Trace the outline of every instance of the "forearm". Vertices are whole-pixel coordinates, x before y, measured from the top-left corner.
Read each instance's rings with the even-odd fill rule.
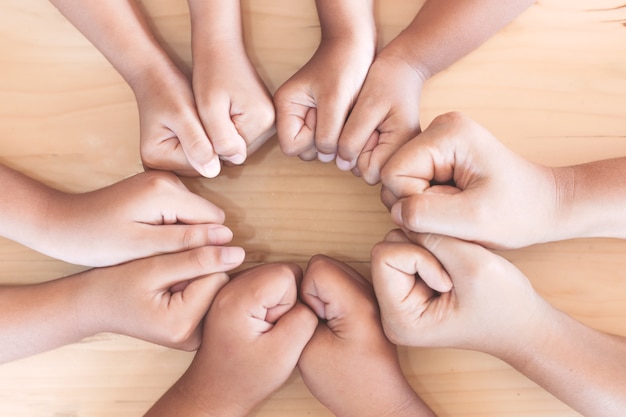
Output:
[[[587,327],[561,312],[554,310],[550,315],[536,318],[537,323],[532,336],[518,341],[519,345],[517,350],[503,358],[521,372],[561,400],[582,414],[599,417],[607,416],[621,416],[626,408],[626,339],[606,334]]]
[[[374,49],[376,41],[376,30],[373,11],[373,0],[317,0],[316,5],[321,27],[322,43],[329,40],[344,39],[370,44]]]
[[[55,202],[62,193],[21,174],[7,167],[0,165],[0,187],[3,191],[0,201],[0,235],[37,250],[41,250],[42,243],[49,231],[48,222],[49,215]]]
[[[250,410],[245,410],[235,401],[228,401],[228,392],[221,396],[219,387],[213,389],[207,382],[206,373],[213,371],[195,358],[186,373],[147,411],[144,417],[168,417],[176,415],[191,417],[244,417],[249,414]]]
[[[60,11],[87,39],[93,43],[117,70],[137,94],[137,88],[145,79],[147,74],[169,74],[177,70],[168,55],[157,41],[140,9],[133,0],[102,1],[98,0],[50,0]]]
[[[427,0],[409,26],[385,47],[381,54],[401,57],[423,77],[424,81],[449,66],[479,46],[532,4],[534,0],[475,0],[467,1],[445,0]]]
[[[78,341],[91,334],[88,329],[82,325],[81,313],[77,310],[77,302],[80,298],[81,288],[83,284],[77,275],[40,284],[8,287],[0,287],[0,305],[2,309],[0,316],[0,363],[2,363],[53,349],[69,343]]]
[[[558,193],[557,210],[557,222],[554,233],[554,240],[559,240],[580,237],[603,237],[626,238],[626,157],[599,161],[568,167],[554,168],[553,172]]]

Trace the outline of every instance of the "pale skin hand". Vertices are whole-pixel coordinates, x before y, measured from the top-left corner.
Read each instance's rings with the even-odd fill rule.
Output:
[[[288,264],[269,264],[243,271],[221,290],[212,305],[205,321],[202,344],[188,370],[175,384],[147,413],[147,417],[180,415],[190,417],[210,416],[235,417],[247,415],[267,397],[282,385],[292,373],[303,349],[315,330],[317,319],[309,309],[297,300],[297,286],[303,273],[297,266]]]
[[[193,79],[193,88],[201,120],[215,150],[222,160],[235,164],[240,164],[274,134],[274,108],[271,96],[250,61],[244,48],[241,18],[241,8],[238,1],[224,0],[188,0],[192,22]]]
[[[316,158],[324,162],[329,162],[335,159],[339,137],[347,116],[359,93],[375,53],[376,32],[371,1],[353,0],[316,0],[322,33],[321,42],[313,57],[293,76],[278,89],[274,96],[277,114],[277,130],[279,142],[283,153],[292,156],[297,155],[304,160],[312,160]]]
[[[6,193],[0,201],[0,235],[21,243],[45,254],[68,262],[89,266],[107,266],[161,253],[181,251],[207,245],[214,245],[216,251],[236,251],[235,257],[239,256],[242,248],[219,248],[232,240],[232,231],[223,225],[224,211],[203,198],[190,192],[176,176],[168,172],[154,171],[139,174],[105,188],[82,194],[68,194],[48,187],[8,168],[0,165],[0,186]]]
[[[552,307],[536,293],[524,275],[509,262],[478,245],[439,235],[423,234],[411,234],[412,244],[401,231],[394,231],[372,250],[372,275],[386,334],[394,341],[400,344],[429,347],[450,347],[477,350],[494,355],[507,362],[560,399],[584,415],[603,416],[620,416],[626,406],[626,339],[599,332],[584,325]],[[437,281],[448,275],[454,287],[446,293],[436,292],[427,285],[426,281]]]
[[[400,367],[395,346],[391,344],[384,334],[371,284],[347,265],[328,257],[320,255],[311,258],[300,291],[302,300],[322,319],[315,333],[303,352],[298,365],[305,383],[315,397],[338,417],[359,416],[435,416],[421,400],[407,382]]]
[[[409,26],[386,46],[376,57],[357,100],[339,139],[337,166],[343,170],[351,170],[357,175],[361,175],[368,184],[379,183],[381,169],[396,149],[420,132],[419,113],[420,97],[423,83],[432,76],[449,66],[476,48],[534,2],[530,0],[475,0],[459,2],[454,0],[427,0]]]
[[[40,284],[8,287],[0,287],[0,300],[3,312],[0,316],[0,327],[2,335],[1,363],[52,349],[101,332],[112,332],[126,335],[174,348],[193,350],[198,347],[201,339],[201,329],[199,325],[216,293],[229,279],[224,272],[233,269],[243,262],[243,250],[237,258],[224,259],[222,251],[212,247],[201,247],[189,251],[146,258],[116,266],[91,270]]]
[[[220,171],[220,162],[204,130],[197,111],[190,83],[159,44],[137,4],[133,0],[103,1],[50,0],[54,5],[97,47],[128,83],[135,95],[139,111],[141,134],[141,157],[146,167],[174,171],[181,175],[201,175],[214,178]]]
[[[382,200],[391,211],[394,222],[409,231],[442,234],[480,243],[491,248],[516,248],[533,244],[578,237],[626,237],[626,224],[623,220],[626,215],[626,157],[567,167],[550,168],[527,160],[508,149],[489,132],[468,118],[458,113],[449,113],[436,118],[424,132],[398,150],[388,162],[382,172]]]
[[[382,200],[391,210],[393,221],[400,226],[412,231],[444,234],[480,243],[491,248],[513,248],[549,240],[557,223],[559,207],[559,194],[553,170],[526,160],[506,148],[486,130],[466,117],[457,113],[449,113],[435,119],[427,129],[415,139],[404,145],[388,162],[382,172]]]

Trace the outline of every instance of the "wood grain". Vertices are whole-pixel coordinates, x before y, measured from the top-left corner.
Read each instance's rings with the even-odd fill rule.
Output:
[[[422,125],[426,125],[439,113],[460,109],[487,127],[512,149],[533,160],[553,166],[626,155],[626,10],[620,0],[543,0],[476,51],[428,82],[422,97]],[[46,1],[0,0],[0,162],[63,190],[81,192],[105,186],[143,170],[138,153],[138,117],[131,90],[97,50]],[[226,169],[217,180],[186,179],[187,186],[225,208],[237,242],[248,249],[247,266],[266,261],[294,261],[303,265],[313,253],[326,253],[348,262],[367,275],[369,250],[393,226],[378,197],[379,190],[327,164],[302,162],[282,155],[273,139],[242,167]],[[127,417],[140,415],[182,374],[192,356],[118,335],[102,334],[60,349],[0,366],[0,415],[15,417]],[[399,349],[404,370],[412,385],[441,416],[526,416],[571,417],[577,414],[505,364],[474,351]],[[607,239],[587,239],[541,245],[502,253],[531,278],[538,291],[555,305],[585,323],[605,331],[626,335],[626,242]],[[305,62],[318,45],[319,27],[313,1],[243,0],[247,48],[261,76],[273,91]],[[53,260],[8,241],[0,240],[0,283],[40,282],[76,272],[83,268]],[[184,1],[154,0],[141,3],[157,33],[177,62],[188,70],[190,65],[189,15]],[[296,373],[289,382],[257,411],[258,416],[327,416],[332,415],[313,399]],[[418,10],[421,2],[377,1],[376,10],[383,45],[401,30]]]

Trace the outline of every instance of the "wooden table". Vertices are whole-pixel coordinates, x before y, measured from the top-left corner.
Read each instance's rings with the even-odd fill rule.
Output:
[[[472,54],[428,82],[422,98],[422,123],[424,127],[439,113],[460,109],[487,127],[512,149],[535,161],[552,165],[570,164],[626,154],[626,10],[619,0],[543,0]],[[0,0],[0,162],[66,191],[81,192],[105,186],[143,170],[138,155],[138,119],[133,95],[127,85],[95,48],[46,1]],[[367,275],[369,250],[393,226],[378,196],[379,190],[329,165],[284,157],[273,139],[242,167],[226,169],[217,180],[187,179],[188,187],[223,207],[228,214],[227,223],[235,233],[235,242],[248,250],[246,266],[276,259],[304,264],[313,253],[326,253],[348,262]],[[13,417],[140,416],[181,374],[193,356],[113,334],[101,334],[70,346],[0,366],[0,415]],[[400,349],[402,364],[411,383],[440,416],[576,416],[574,412],[501,361],[480,353],[451,350]],[[555,305],[590,326],[626,336],[626,241],[590,239],[547,244],[502,253],[530,277],[537,290]],[[305,63],[317,46],[320,32],[313,1],[243,0],[247,44],[254,63],[272,91]],[[40,282],[83,270],[76,266],[53,260],[7,240],[0,240],[0,283]],[[188,11],[184,0],[144,1],[150,19],[170,51],[188,68],[190,64],[190,32]],[[258,410],[258,416],[327,416],[331,414],[312,397],[296,373],[287,384]],[[378,0],[376,9],[383,45],[407,24],[419,7],[419,2]]]

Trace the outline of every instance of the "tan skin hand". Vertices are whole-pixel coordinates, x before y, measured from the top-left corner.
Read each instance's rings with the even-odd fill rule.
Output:
[[[337,166],[343,170],[350,170],[359,175],[369,184],[377,184],[380,180],[380,171],[392,154],[405,143],[417,135],[420,130],[419,108],[421,91],[424,80],[422,76],[403,59],[383,50],[376,58],[370,69],[362,89],[339,139]]]
[[[151,417],[176,415],[195,416],[215,415],[232,417],[248,415],[254,408],[284,383],[294,370],[301,352],[315,330],[317,319],[311,311],[298,301],[297,286],[303,274],[298,266],[290,264],[267,264],[241,272],[218,294],[205,320],[202,344],[188,370],[174,386],[146,415]]]
[[[58,193],[50,204],[47,235],[56,243],[48,253],[68,261],[91,266],[104,266],[161,253],[180,251],[206,245],[222,246],[232,240],[232,232],[223,225],[225,216],[222,210],[203,198],[190,192],[174,174],[164,172],[152,171],[140,174],[108,187],[84,194],[72,194]],[[232,249],[220,248],[226,252]]]
[[[395,348],[384,335],[371,284],[350,267],[329,257],[318,255],[310,259],[300,291],[302,300],[314,310],[321,321],[313,337],[304,350],[298,365],[305,383],[312,393],[337,416],[433,416],[431,412],[410,387],[402,373]]]
[[[216,152],[222,160],[235,164],[240,164],[270,138],[275,133],[274,122],[274,108],[271,96],[247,56],[241,43],[226,41],[218,45],[205,46],[204,60],[195,62],[193,70],[193,88],[202,122]]]

